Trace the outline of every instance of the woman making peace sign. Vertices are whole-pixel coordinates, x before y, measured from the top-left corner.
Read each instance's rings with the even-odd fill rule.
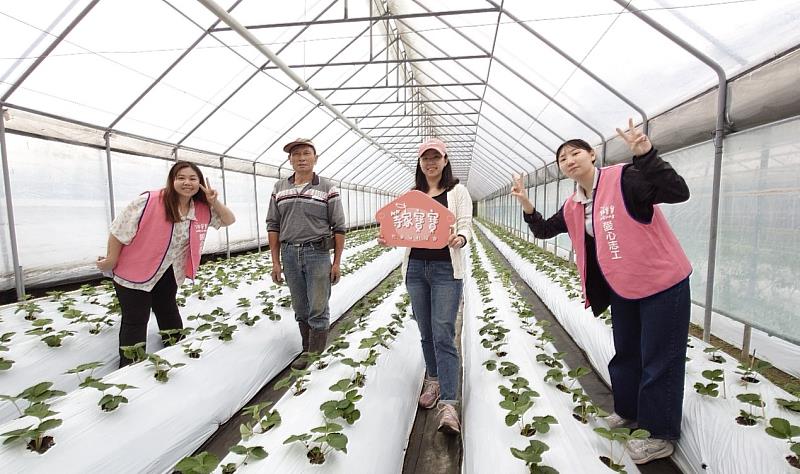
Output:
[[[98,257],[97,266],[103,272],[113,271],[114,286],[121,306],[122,318],[119,337],[120,348],[145,341],[151,307],[161,330],[183,328],[176,298],[177,289],[187,276],[193,279],[200,262],[200,257],[208,226],[218,228],[232,224],[235,220],[233,213],[218,200],[218,192],[212,189],[197,166],[187,162],[178,162],[169,171],[166,186],[162,189],[145,192],[128,205],[111,225],[106,257]],[[120,352],[120,367],[132,363]]]
[[[576,191],[554,216],[545,221],[527,197],[520,178],[515,177],[511,193],[522,205],[525,219],[536,238],[548,239],[567,231],[574,246],[586,304],[597,316],[611,306],[615,354],[609,363],[615,412],[606,419],[611,428],[636,425],[651,432],[651,438],[631,441],[627,447],[633,461],[639,464],[670,455],[674,448],[672,442],[680,437],[687,334],[690,315],[689,275],[693,269],[657,204],[683,202],[689,198],[689,191],[683,178],[666,162],[659,157],[646,135],[634,128],[630,119],[628,132],[617,130],[635,155],[631,164],[594,168],[595,152],[587,142],[577,139],[567,141],[557,148],[556,156],[560,170],[578,184]]]

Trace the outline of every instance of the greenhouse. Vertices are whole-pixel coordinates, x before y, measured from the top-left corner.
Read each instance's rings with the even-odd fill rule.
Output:
[[[800,473],[800,67],[800,0],[138,0],[0,1],[0,151],[2,162],[0,228],[0,473],[466,473]]]

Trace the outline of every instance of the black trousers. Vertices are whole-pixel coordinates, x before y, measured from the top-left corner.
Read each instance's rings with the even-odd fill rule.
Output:
[[[170,267],[160,279],[151,291],[131,289],[114,283],[115,290],[121,307],[122,318],[119,335],[119,347],[132,346],[138,343],[146,341],[147,327],[151,310],[155,313],[159,330],[179,329],[183,328],[181,317],[176,301],[177,285],[172,267]],[[120,368],[132,363],[132,360],[125,358],[120,348]]]

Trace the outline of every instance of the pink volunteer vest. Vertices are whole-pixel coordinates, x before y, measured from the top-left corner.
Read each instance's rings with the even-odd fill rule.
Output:
[[[691,265],[658,206],[654,206],[651,223],[640,223],[629,214],[624,204],[621,183],[623,165],[615,165],[598,170],[598,183],[594,198],[592,215],[597,257],[600,269],[613,291],[625,299],[641,299],[672,287],[687,277],[692,271]],[[585,307],[590,306],[586,293],[586,266],[584,212],[583,205],[570,198],[564,204],[564,217],[575,251],[581,278]]]
[[[163,200],[163,190],[148,191],[148,200],[139,221],[137,232],[130,244],[123,246],[117,263],[113,270],[115,275],[132,283],[145,283],[154,277],[166,256],[172,237],[174,223],[167,219],[166,209]],[[186,277],[193,279],[200,262],[201,252],[211,217],[210,208],[205,204],[195,200],[195,220],[190,221],[189,234],[189,248],[186,259]]]

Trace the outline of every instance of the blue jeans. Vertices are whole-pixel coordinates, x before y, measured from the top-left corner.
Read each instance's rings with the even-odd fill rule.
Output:
[[[331,290],[330,275],[332,263],[329,251],[320,249],[311,245],[297,246],[285,243],[281,243],[281,256],[283,270],[291,295],[292,304],[296,321],[306,321],[313,330],[327,330],[329,326],[329,301]]]
[[[417,322],[421,336],[421,344],[428,377],[438,377],[441,391],[441,401],[455,403],[458,393],[460,359],[455,343],[455,323],[462,290],[462,281],[454,279],[452,262],[442,261],[430,261],[409,259],[406,277],[406,285],[410,298],[414,318]]]
[[[638,426],[649,431],[653,438],[676,440],[680,438],[685,372],[685,361],[691,301],[688,277],[676,285],[652,296],[636,300],[627,300],[611,292],[611,308],[614,342],[616,353],[608,364],[614,399],[615,411],[624,418],[638,421]]]

